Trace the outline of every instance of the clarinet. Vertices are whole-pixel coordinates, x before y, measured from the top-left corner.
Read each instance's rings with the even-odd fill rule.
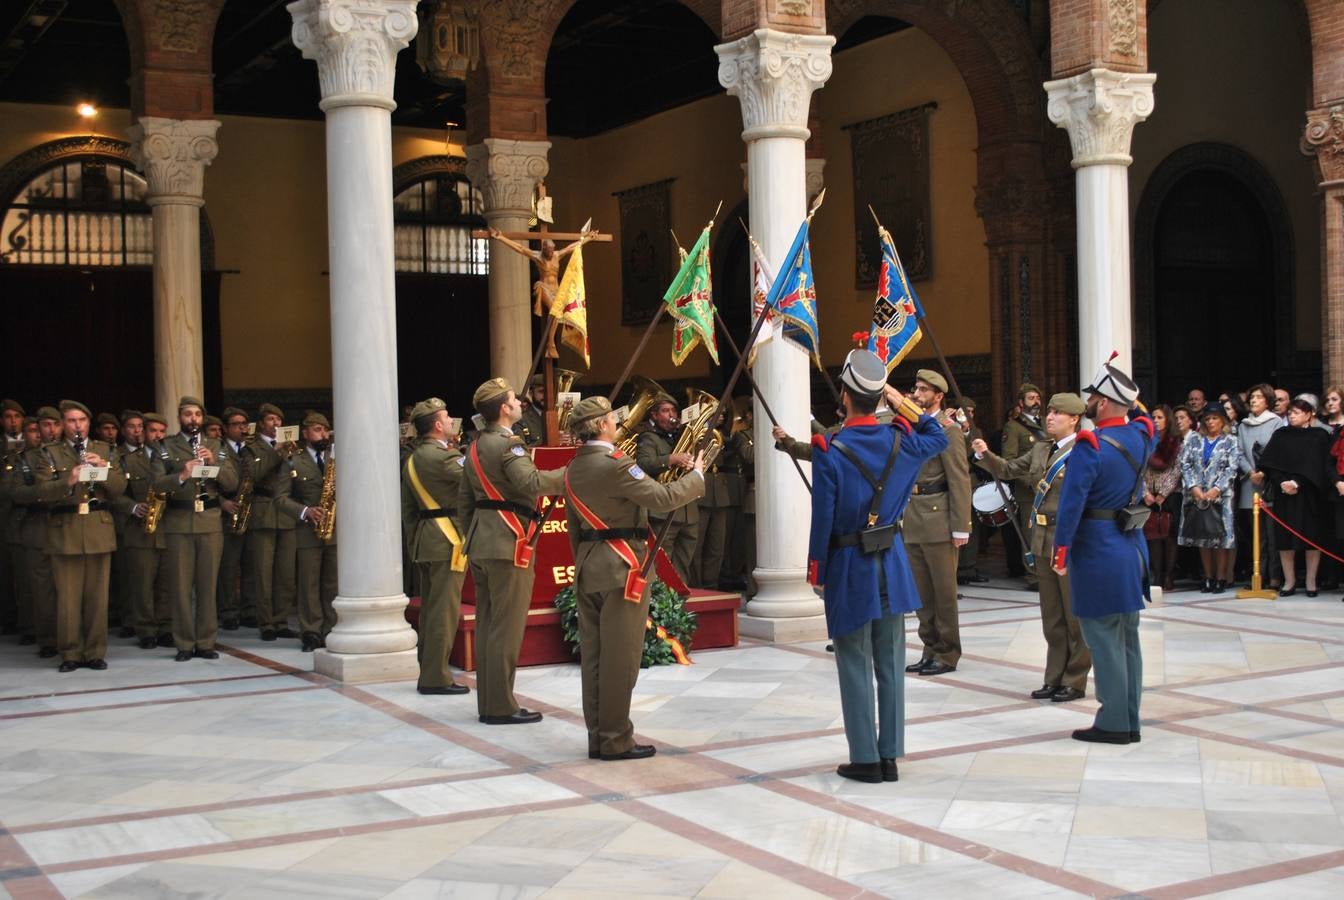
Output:
[[[194,499],[194,512],[201,512],[205,511],[205,501],[207,497],[205,489],[205,480],[197,478],[197,493]],[[188,441],[193,458],[200,459],[200,433],[197,429],[189,434]]]
[[[74,449],[78,457],[79,465],[84,465],[86,461],[87,449],[84,437],[77,429],[74,434]],[[87,515],[90,510],[90,489],[89,482],[85,482],[82,491],[82,496],[78,503],[77,511],[79,515]]]

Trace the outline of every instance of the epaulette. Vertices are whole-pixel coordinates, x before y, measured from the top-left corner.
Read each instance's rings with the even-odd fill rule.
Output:
[[[823,434],[814,434],[811,439],[811,444],[823,452],[828,452],[828,446],[826,440],[826,436]]]
[[[1145,415],[1141,415],[1132,420],[1143,424],[1147,432],[1148,438],[1152,439],[1155,434],[1155,426],[1151,419]]]
[[[1099,450],[1099,442],[1094,432],[1089,430],[1078,431],[1077,441],[1080,445],[1085,444],[1091,447],[1094,451]]]
[[[618,448],[613,448],[609,453],[610,458],[618,460],[624,458],[624,453]]]

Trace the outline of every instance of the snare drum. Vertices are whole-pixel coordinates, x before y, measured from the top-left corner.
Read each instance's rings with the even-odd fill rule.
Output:
[[[1016,505],[1012,499],[1011,491],[1006,484],[997,481],[985,483],[974,490],[972,498],[972,503],[976,514],[982,523],[991,527],[1000,527],[1009,523],[1016,512]]]

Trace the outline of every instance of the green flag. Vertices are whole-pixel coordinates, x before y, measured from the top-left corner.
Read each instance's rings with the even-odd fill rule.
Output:
[[[707,225],[689,254],[685,255],[678,272],[663,298],[669,312],[676,321],[672,354],[673,363],[680,366],[701,340],[715,364],[719,364],[715,339],[714,312],[711,289],[711,274],[708,241],[710,229]]]

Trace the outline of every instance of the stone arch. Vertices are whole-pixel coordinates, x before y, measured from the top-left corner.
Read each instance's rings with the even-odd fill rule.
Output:
[[[1273,268],[1272,297],[1283,324],[1277,331],[1275,352],[1279,373],[1318,368],[1320,362],[1293,350],[1296,325],[1294,242],[1289,214],[1280,189],[1268,171],[1251,155],[1232,145],[1202,141],[1181,147],[1166,157],[1148,179],[1138,204],[1134,228],[1134,373],[1141,385],[1151,385],[1156,374],[1155,344],[1156,340],[1155,314],[1156,272],[1155,236],[1164,202],[1184,177],[1197,172],[1213,172],[1230,176],[1249,191],[1263,212],[1269,227],[1269,255]]]
[[[443,155],[431,155],[416,158],[395,166],[393,170],[393,191],[394,195],[414,183],[430,175],[451,175],[469,180],[466,171],[466,157]]]

